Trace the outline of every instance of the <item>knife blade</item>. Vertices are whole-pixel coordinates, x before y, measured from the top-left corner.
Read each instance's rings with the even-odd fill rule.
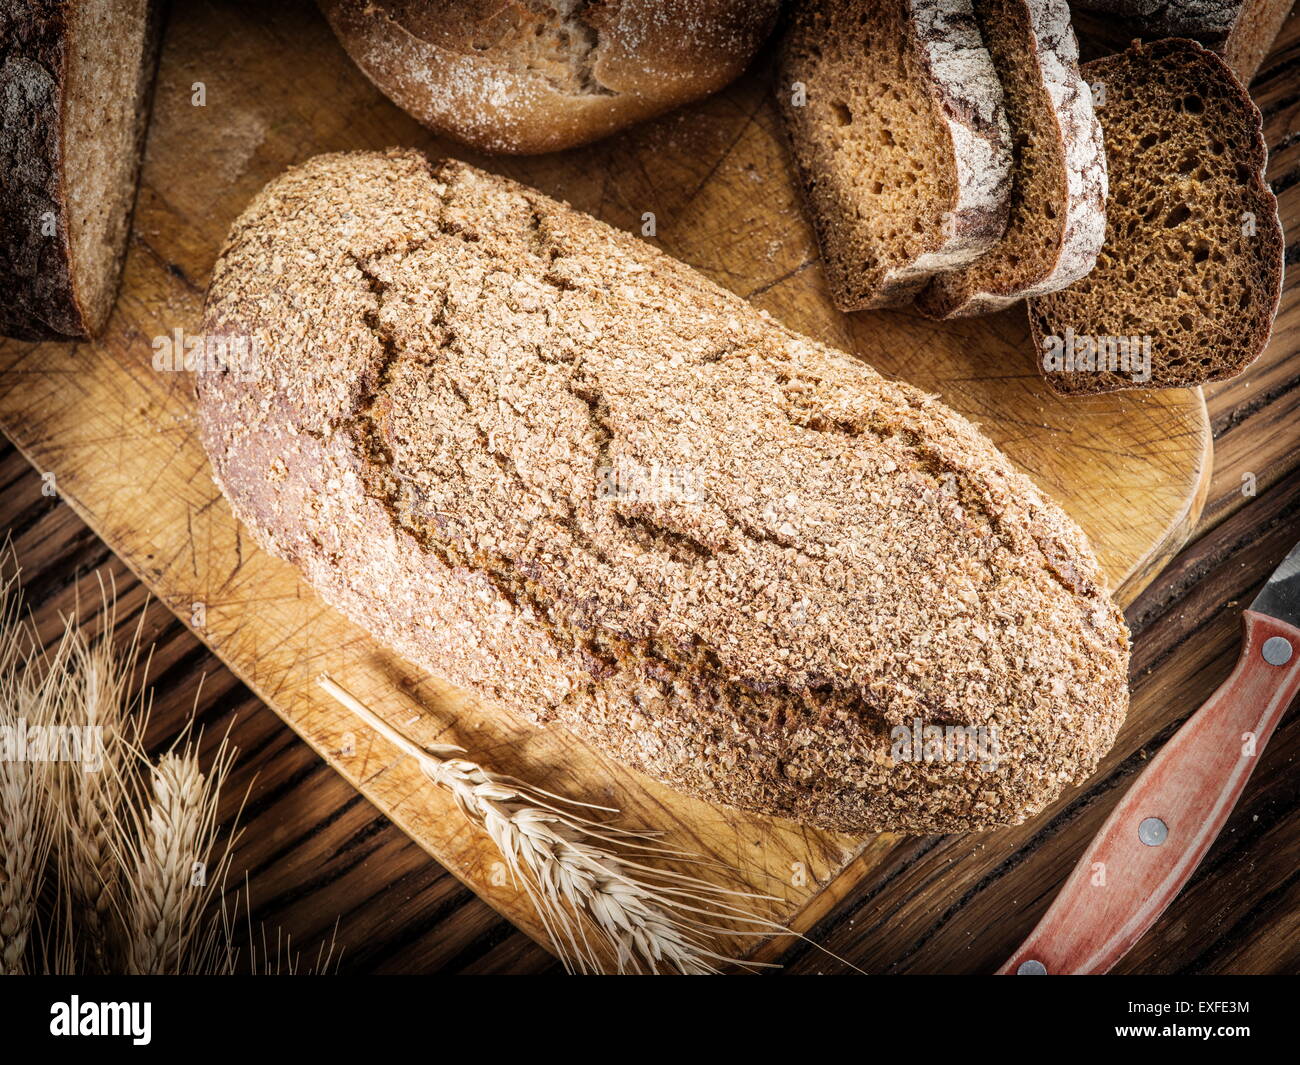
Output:
[[[1276,569],[1252,604],[1250,609],[1294,625],[1300,625],[1300,544],[1296,544]]]
[[[1037,926],[998,972],[1004,975],[1106,973],[1159,918],[1194,872],[1226,822],[1273,731],[1300,688],[1300,546],[1294,546],[1243,615],[1243,646],[1232,674],[1166,744],[1120,800]]]

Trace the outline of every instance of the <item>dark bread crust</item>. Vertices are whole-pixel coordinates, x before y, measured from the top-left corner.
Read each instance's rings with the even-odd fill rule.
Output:
[[[1281,296],[1285,248],[1275,197],[1263,178],[1268,156],[1260,112],[1220,56],[1190,40],[1174,38],[1150,43],[1135,42],[1127,51],[1083,65],[1089,83],[1106,85],[1106,104],[1097,110],[1105,133],[1111,180],[1105,244],[1093,272],[1069,288],[1027,302],[1035,351],[1041,359],[1046,344],[1064,336],[1151,337],[1150,381],[1135,381],[1132,373],[1095,370],[1044,372],[1053,389],[1062,394],[1090,394],[1138,388],[1192,387],[1237,376],[1260,355],[1268,341]],[[1254,216],[1255,234],[1239,234],[1244,212]],[[1179,262],[1154,256],[1179,241]],[[1201,101],[1203,112],[1183,110],[1191,97]]]
[[[88,335],[88,327],[73,291],[70,250],[62,188],[61,136],[58,118],[66,54],[67,0],[0,0],[0,163],[6,178],[0,190],[0,334],[20,339],[35,340]],[[41,218],[51,213],[58,225],[55,235],[42,235]]]
[[[99,311],[86,304],[71,243],[70,198],[63,147],[66,92],[71,48],[72,0],[0,0],[0,162],[6,177],[0,189],[0,335],[26,340],[92,337],[101,329],[111,304]],[[153,72],[157,57],[162,4],[150,6],[143,59],[135,87],[137,118],[132,149],[136,173],[142,151]],[[120,222],[120,246],[112,261],[109,287],[115,287],[125,253],[131,199],[127,200],[127,217]],[[53,219],[54,233],[45,233],[45,218]]]
[[[218,483],[261,544],[296,565],[324,598],[408,659],[536,723],[565,726],[615,758],[704,800],[844,830],[953,831],[1021,821],[1091,770],[1113,740],[1127,705],[1127,633],[1081,532],[963,418],[913,388],[884,380],[860,362],[789,331],[661,252],[527,188],[452,161],[432,165],[414,151],[319,156],[269,184],[236,222],[215,268],[204,315],[206,334],[257,337],[256,357],[240,371],[199,377],[200,429]],[[998,728],[1001,763],[893,761],[890,729],[923,723]],[[691,496],[604,493],[609,471],[698,470]]]
[[[1116,47],[1122,48],[1134,37],[1154,38],[1183,37],[1193,39],[1220,55],[1243,83],[1249,84],[1279,33],[1295,0],[1072,0],[1074,6],[1082,11],[1079,29],[1116,41]],[[1088,14],[1102,13],[1110,17],[1104,20]]]
[[[317,0],[345,50],[377,88],[423,124],[482,151],[527,154],[558,150],[583,144],[716,91],[740,74],[774,24],[780,0],[574,0],[569,5],[535,0],[448,0],[434,5],[420,0]]]

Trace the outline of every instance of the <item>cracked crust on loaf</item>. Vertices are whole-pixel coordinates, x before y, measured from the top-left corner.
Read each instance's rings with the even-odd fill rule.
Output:
[[[860,361],[792,332],[657,249],[523,186],[460,163],[399,151],[320,156],[272,181],[237,220],[215,268],[204,315],[207,334],[254,338],[254,358],[240,371],[199,376],[201,437],[232,508],[267,550],[295,564],[325,599],[411,661],[538,724],[566,727],[615,759],[701,799],[832,829],[949,831],[1020,822],[1091,771],[1112,742],[1127,707],[1127,632],[1081,531],[963,418],[915,388],[885,380]],[[890,730],[923,725],[997,727],[999,763],[894,760]]]

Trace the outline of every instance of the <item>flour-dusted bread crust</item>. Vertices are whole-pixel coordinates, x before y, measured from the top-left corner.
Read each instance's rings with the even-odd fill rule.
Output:
[[[342,45],[377,88],[424,125],[486,152],[534,153],[558,150],[591,141],[719,90],[741,73],[776,21],[778,0],[445,0],[318,0]]]
[[[112,307],[126,245],[156,53],[158,7],[149,0],[0,0],[0,165],[5,169],[0,191],[0,335],[32,340],[92,336],[101,328]]]
[[[1263,176],[1268,156],[1258,109],[1222,59],[1189,39],[1171,39],[1145,44],[1136,41],[1126,52],[1084,64],[1085,78],[1105,93],[1098,111],[1104,130],[1111,185],[1104,245],[1092,272],[1068,288],[1029,300],[1028,307],[1036,355],[1052,388],[1063,394],[1086,394],[1137,388],[1191,387],[1236,376],[1258,357],[1268,340],[1281,296],[1284,245],[1276,200]]]
[[[992,247],[1006,229],[1011,181],[1011,145],[1001,86],[967,0],[813,0],[799,8],[784,46],[777,88],[794,157],[817,234],[833,299],[845,312],[909,302],[933,274],[967,265]]]
[[[1273,44],[1294,4],[1294,0],[1071,0],[1083,19],[1080,33],[1086,28],[1108,39],[1120,34],[1120,49],[1136,35],[1151,38],[1174,37],[1191,38],[1219,54],[1243,83],[1249,83]],[[1087,17],[1087,12],[1103,13],[1107,18]]]
[[[413,662],[538,724],[564,726],[619,760],[701,799],[835,829],[945,831],[1019,822],[1089,773],[1113,740],[1126,709],[1127,633],[1081,532],[963,418],[916,389],[885,380],[858,360],[791,332],[655,248],[522,186],[464,165],[397,151],[320,156],[274,180],[238,218],[215,268],[204,315],[209,336],[247,337],[251,360],[199,377],[200,429],[217,481],[262,546],[295,564],[325,599]],[[891,729],[923,725],[996,728],[998,762],[894,760]]]
[[[1079,70],[1078,51],[1066,0],[974,0],[974,10],[1002,84],[1014,148],[1014,166],[1007,231],[992,249],[967,267],[935,276],[918,299],[918,308],[932,317],[943,318],[985,314],[1003,309],[1021,300],[1065,287],[1090,272],[1104,239],[1107,178],[1102,129],[1094,111],[1090,89]]]

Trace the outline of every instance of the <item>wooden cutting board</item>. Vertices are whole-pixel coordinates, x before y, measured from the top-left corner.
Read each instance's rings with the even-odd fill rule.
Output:
[[[629,823],[664,831],[669,842],[723,861],[737,869],[729,883],[778,896],[777,919],[804,927],[845,893],[891,842],[890,837],[852,838],[734,812],[681,797],[611,762],[566,733],[533,729],[400,661],[319,602],[291,567],[257,550],[216,491],[195,434],[191,378],[152,369],[153,341],[175,330],[198,333],[204,287],[227,228],[253,193],[287,166],[323,151],[408,146],[452,154],[527,182],[638,234],[653,214],[654,242],[797,329],[859,354],[880,370],[932,389],[979,424],[1087,530],[1122,603],[1132,598],[1178,548],[1200,512],[1210,467],[1210,432],[1198,390],[1058,400],[1039,382],[1022,309],[957,324],[935,324],[906,312],[840,315],[827,299],[814,241],[801,213],[773,106],[767,56],[731,90],[588,149],[530,159],[487,159],[435,139],[376,92],[348,60],[310,3],[177,5],[167,29],[131,246],[117,308],[102,340],[92,344],[0,344],[0,424],[57,491],[199,636],[331,764],[435,857],[517,925],[541,938],[530,904],[511,884],[487,839],[464,824],[448,797],[318,690],[314,679],[325,670],[417,738],[459,743],[485,765],[571,797],[617,807]]]

